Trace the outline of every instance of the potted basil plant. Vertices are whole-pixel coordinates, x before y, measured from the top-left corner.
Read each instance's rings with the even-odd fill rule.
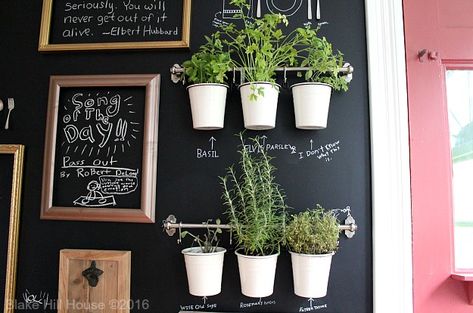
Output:
[[[231,61],[229,52],[225,51],[220,37],[220,33],[216,32],[210,36],[205,36],[206,43],[201,46],[197,52],[193,54],[191,58],[183,63],[185,70],[185,74],[188,80],[192,84],[187,87],[189,93],[193,124],[193,129],[204,130],[212,130],[224,128],[224,121],[226,98],[228,86],[225,82],[227,78],[227,73],[230,68]]]
[[[242,295],[258,298],[270,296],[273,292],[277,259],[284,240],[284,232],[286,217],[285,211],[286,207],[283,191],[276,182],[274,174],[276,169],[271,162],[271,158],[263,148],[258,137],[249,139],[262,151],[257,155],[250,154],[245,145],[240,133],[241,146],[240,153],[240,170],[235,170],[233,166],[229,167],[226,176],[220,178],[224,190],[222,198],[227,209],[226,214],[229,220],[237,245],[236,255],[237,255]]]
[[[234,67],[242,68],[242,74],[247,82],[240,85],[240,90],[245,128],[255,130],[271,129],[275,127],[277,107],[280,86],[275,83],[276,68],[295,63],[297,54],[293,41],[295,37],[292,33],[287,36],[283,34],[283,26],[287,26],[288,22],[286,16],[279,14],[266,14],[260,19],[249,18],[244,12],[250,10],[250,4],[245,0],[231,0],[231,4],[240,8],[239,13],[235,15],[236,23],[230,23],[221,26],[225,37],[225,42],[229,47],[233,55],[232,59]]]
[[[301,61],[300,66],[310,68],[305,74],[305,78],[306,82],[295,84],[291,86],[293,96],[296,128],[303,129],[321,129],[326,128],[330,101],[332,90],[340,91],[338,90],[348,91],[348,83],[344,76],[340,76],[340,68],[344,65],[343,55],[340,51],[334,52],[332,45],[325,37],[318,36],[318,32],[319,28],[315,29],[307,27],[298,29],[298,34],[301,38],[302,44],[299,55]]]
[[[320,298],[326,296],[331,265],[332,257],[338,248],[339,230],[337,219],[333,213],[329,211],[325,211],[319,204],[316,209],[304,211],[292,216],[292,218],[288,224],[286,230],[286,240],[290,251],[293,273],[294,291],[296,295],[308,298]]]
[[[218,246],[219,240],[218,235],[222,233],[221,228],[210,229],[208,226],[207,230],[202,239],[199,235],[195,235],[186,230],[181,233],[181,238],[188,236],[192,237],[198,246],[186,248],[181,251],[184,256],[188,282],[189,292],[191,295],[203,297],[204,296],[211,296],[219,294],[221,290],[224,256],[226,249]],[[220,224],[220,220],[216,219],[216,225]],[[212,220],[208,220],[205,224],[209,224]]]

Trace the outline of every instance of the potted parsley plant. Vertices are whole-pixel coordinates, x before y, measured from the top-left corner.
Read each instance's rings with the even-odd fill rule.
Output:
[[[235,16],[236,22],[222,25],[222,31],[225,36],[225,42],[233,55],[232,60],[234,67],[242,69],[242,74],[247,82],[240,85],[240,90],[245,128],[255,130],[271,129],[275,127],[277,107],[280,86],[275,83],[276,71],[278,67],[295,64],[297,53],[294,43],[294,33],[284,36],[283,31],[288,24],[287,16],[280,14],[266,14],[260,19],[252,19],[243,13],[251,8],[247,0],[231,0],[231,4],[236,6],[241,10]]]

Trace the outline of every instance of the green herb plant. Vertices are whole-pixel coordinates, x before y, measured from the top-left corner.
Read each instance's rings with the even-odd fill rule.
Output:
[[[348,91],[348,83],[344,76],[340,75],[339,69],[343,66],[344,62],[343,55],[340,51],[334,52],[332,45],[326,38],[318,35],[319,27],[314,29],[309,26],[304,28],[298,28],[297,30],[299,38],[298,40],[301,44],[299,51],[298,57],[301,61],[300,66],[310,68],[305,74],[305,78],[307,81],[325,83],[331,85],[333,89],[339,91],[339,90]]]
[[[289,249],[294,252],[302,254],[325,254],[335,252],[338,248],[339,231],[337,218],[332,212],[326,211],[319,205],[317,205],[316,209],[309,210],[293,215],[291,220],[288,224],[286,230],[286,239]]]
[[[222,233],[222,231],[220,227],[215,228],[211,228],[207,226],[206,228],[206,232],[203,236],[203,238],[200,237],[200,235],[195,235],[188,231],[183,231],[181,234],[181,238],[186,238],[184,237],[189,236],[193,238],[195,243],[196,241],[200,248],[202,253],[211,253],[216,252],[218,247],[219,241],[218,235]],[[213,221],[210,219],[202,224],[207,225]],[[220,219],[216,219],[216,225],[220,225],[221,223]]]
[[[235,236],[238,247],[247,255],[269,255],[280,251],[280,246],[284,244],[284,232],[286,220],[286,209],[284,192],[276,182],[274,173],[277,168],[271,163],[272,159],[263,148],[259,137],[250,138],[250,142],[254,143],[260,153],[251,155],[244,143],[243,134],[239,133],[241,147],[239,151],[240,157],[240,171],[236,171],[233,165],[227,169],[227,175],[220,178],[224,191],[222,197],[227,208],[226,213]]]
[[[222,41],[220,32],[216,32],[209,36],[205,36],[206,43],[201,46],[197,52],[192,55],[191,59],[184,62],[183,65],[185,69],[185,74],[188,78],[188,81],[192,83],[225,83],[227,77],[227,73],[231,67],[231,62],[230,53],[224,50],[224,46]]]
[[[283,34],[283,26],[288,26],[288,21],[285,15],[279,14],[266,14],[260,19],[253,19],[248,17],[244,12],[250,10],[250,4],[245,0],[231,0],[231,4],[238,7],[240,13],[235,14],[234,18],[237,20],[238,25],[243,24],[243,28],[234,23],[225,24],[220,27],[225,36],[224,42],[235,56],[232,59],[234,67],[238,67],[243,68],[245,79],[250,82],[275,82],[276,68],[285,65],[289,66],[295,64],[297,53],[294,40],[296,37],[293,32],[287,36]],[[249,99],[256,100],[259,96],[263,96],[262,88],[257,88],[252,86],[252,93]]]

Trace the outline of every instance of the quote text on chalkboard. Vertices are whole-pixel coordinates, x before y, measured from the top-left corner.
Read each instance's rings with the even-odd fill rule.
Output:
[[[104,49],[113,48],[114,44],[130,44],[126,47],[118,45],[116,48],[149,48],[148,44],[153,43],[158,47],[176,47],[188,45],[190,21],[190,0],[83,0],[79,1],[65,0],[44,0],[43,13],[43,19],[41,27],[40,44],[40,51],[49,45],[91,45],[98,49]]]

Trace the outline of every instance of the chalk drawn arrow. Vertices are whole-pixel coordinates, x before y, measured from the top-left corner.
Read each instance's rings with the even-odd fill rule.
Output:
[[[264,135],[260,137],[263,139],[263,146],[264,148],[266,141],[267,137],[268,136]]]
[[[313,303],[314,299],[313,298],[309,298],[308,300],[310,304],[310,308],[312,309],[313,307]]]
[[[208,296],[205,296],[201,299],[203,299],[204,306],[205,305],[208,298],[206,297]]]
[[[216,142],[216,139],[212,136],[209,140],[209,141],[211,144],[211,150],[214,150],[214,142]]]

